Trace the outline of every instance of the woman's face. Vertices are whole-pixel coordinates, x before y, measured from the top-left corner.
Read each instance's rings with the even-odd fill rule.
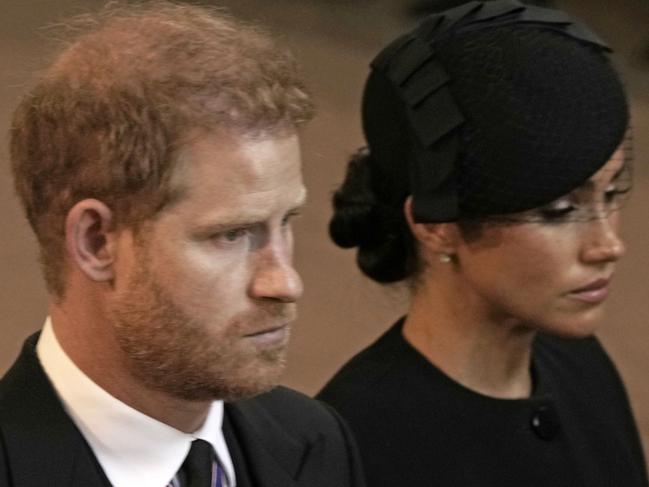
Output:
[[[464,284],[462,288],[475,298],[473,302],[482,307],[489,317],[500,323],[511,323],[566,336],[584,336],[593,332],[602,312],[603,305],[608,295],[617,260],[623,256],[625,249],[619,234],[619,208],[624,195],[630,188],[628,169],[620,149],[603,168],[578,189],[546,206],[517,215],[518,223],[483,223],[476,231],[463,231],[461,241],[456,251],[457,274]]]

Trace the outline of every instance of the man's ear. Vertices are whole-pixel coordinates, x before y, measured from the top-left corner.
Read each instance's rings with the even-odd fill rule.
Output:
[[[114,265],[116,248],[115,220],[113,212],[107,205],[97,199],[85,199],[75,204],[68,213],[66,220],[66,247],[69,259],[90,279],[94,281],[105,281],[112,280],[114,276]]]
[[[444,263],[446,262],[445,257],[451,257],[455,254],[458,236],[457,224],[451,222],[445,223],[418,223],[414,221],[412,210],[412,198],[410,195],[404,203],[403,209],[407,222],[412,233],[423,251],[438,255]]]

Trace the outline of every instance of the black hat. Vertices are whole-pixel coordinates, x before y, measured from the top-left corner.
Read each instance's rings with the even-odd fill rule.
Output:
[[[629,117],[624,89],[607,56],[610,50],[596,35],[561,12],[522,4],[512,0],[486,2],[474,1],[428,18],[414,30],[391,43],[374,60],[363,98],[363,127],[370,151],[373,169],[381,174],[375,180],[389,183],[397,171],[409,170],[414,219],[419,222],[440,222],[515,213],[544,205],[568,193],[583,183],[608,161],[625,136]]]

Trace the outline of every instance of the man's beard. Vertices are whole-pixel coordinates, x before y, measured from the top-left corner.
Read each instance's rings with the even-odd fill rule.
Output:
[[[294,305],[277,303],[260,304],[257,310],[229,319],[227,323],[207,323],[196,320],[174,302],[169,293],[154,281],[144,258],[135,271],[124,293],[117,297],[109,310],[114,318],[116,339],[125,354],[127,366],[135,378],[146,387],[186,400],[199,401],[220,399],[230,401],[250,397],[270,389],[278,383],[286,362],[286,341],[275,347],[258,350],[250,344],[243,346],[241,337],[254,328],[259,329],[266,324],[286,323],[292,318]]]

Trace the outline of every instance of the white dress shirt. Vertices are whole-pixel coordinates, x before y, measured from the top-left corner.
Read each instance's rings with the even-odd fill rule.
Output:
[[[59,344],[48,316],[37,345],[37,354],[46,374],[52,383],[67,412],[83,435],[93,451],[106,475],[114,487],[166,487],[182,464],[190,448],[191,441],[200,438],[212,444],[225,472],[229,487],[235,487],[234,467],[222,431],[223,401],[214,401],[203,427],[192,434],[187,434],[148,416],[123,403],[98,386],[76,366]]]

